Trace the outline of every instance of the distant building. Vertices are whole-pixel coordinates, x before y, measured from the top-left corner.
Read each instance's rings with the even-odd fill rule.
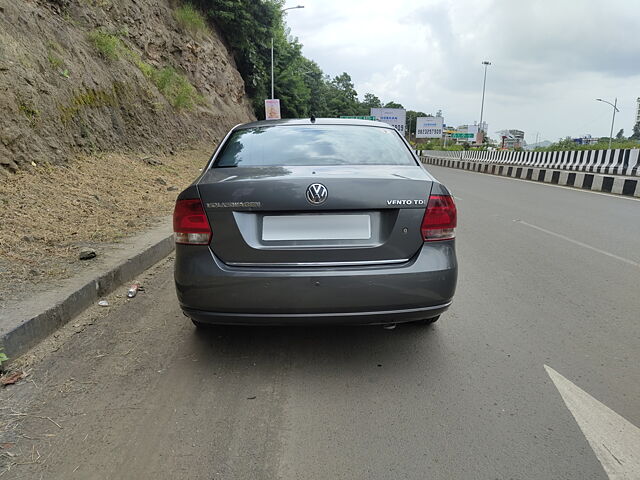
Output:
[[[572,141],[577,144],[582,145],[590,145],[598,143],[599,138],[595,138],[588,134],[581,137],[576,138],[572,138]]]
[[[524,131],[513,129],[505,130],[497,132],[499,133],[501,142],[500,141],[501,148],[506,149],[510,149],[523,148],[527,145],[524,139],[525,134]]]
[[[638,97],[637,100],[637,106],[636,119],[636,123],[640,122],[640,97]]]

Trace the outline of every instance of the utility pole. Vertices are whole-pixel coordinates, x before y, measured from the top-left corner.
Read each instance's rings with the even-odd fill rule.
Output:
[[[619,109],[617,109],[617,97],[616,97],[613,104],[612,103],[607,101],[600,98],[596,99],[596,101],[598,101],[609,104],[613,107],[613,114],[610,133],[609,142],[609,147],[607,148],[611,149],[613,131],[614,127],[615,117],[616,112],[619,112]]]
[[[271,99],[274,99],[274,39],[272,35],[271,42]],[[281,10],[281,14],[287,10],[304,8],[305,7],[301,5],[297,5],[299,6],[289,7]]]
[[[483,111],[484,107],[485,91],[486,83],[487,67],[492,63],[488,61],[484,61],[483,60],[482,65],[484,65],[484,78],[483,83],[482,100],[481,107],[480,124],[480,128],[484,133],[483,126]]]

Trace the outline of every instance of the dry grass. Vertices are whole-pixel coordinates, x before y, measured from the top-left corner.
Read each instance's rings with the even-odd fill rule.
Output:
[[[124,237],[148,228],[160,217],[170,215],[177,194],[195,179],[211,152],[201,149],[184,152],[174,156],[154,156],[162,165],[152,166],[143,161],[144,155],[131,156],[108,154],[73,160],[64,166],[42,165],[6,178],[0,178],[0,292],[17,282],[26,281],[37,283],[44,279],[59,278],[73,273],[71,266],[78,263],[78,248],[85,245],[96,246],[117,241]],[[178,187],[178,191],[167,191],[170,186]]]

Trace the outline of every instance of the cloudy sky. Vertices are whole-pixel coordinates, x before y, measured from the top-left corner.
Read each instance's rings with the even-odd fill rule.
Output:
[[[349,73],[361,98],[367,92],[374,93],[385,102],[393,100],[410,109],[433,113],[441,109],[448,125],[457,125],[479,121],[483,78],[483,59],[493,63],[488,67],[484,119],[488,122],[490,135],[495,139],[497,130],[511,128],[524,129],[528,143],[533,143],[538,132],[541,139],[556,141],[559,137],[583,135],[609,136],[612,107],[593,99],[601,98],[611,101],[617,96],[620,113],[616,115],[615,133],[622,127],[629,136],[635,120],[636,101],[640,91],[640,0],[287,0],[287,7],[303,4],[305,8],[286,12],[291,34],[301,40],[304,55],[316,61],[325,72],[333,76],[345,71]]]

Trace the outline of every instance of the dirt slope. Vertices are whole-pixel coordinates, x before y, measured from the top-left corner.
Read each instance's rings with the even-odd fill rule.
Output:
[[[231,125],[251,120],[253,116],[244,88],[244,84],[222,39],[212,28],[194,31],[176,20],[175,10],[182,3],[165,0],[0,0],[0,176],[46,162],[62,163],[76,154],[112,151],[165,152],[219,138]]]

